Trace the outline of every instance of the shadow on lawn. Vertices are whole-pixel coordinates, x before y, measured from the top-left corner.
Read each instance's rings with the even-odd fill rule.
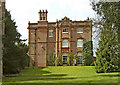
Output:
[[[36,67],[34,68],[29,69],[29,68],[24,71],[23,72],[21,75],[15,77],[11,77],[14,78],[9,80],[4,80],[2,85],[119,85],[115,83],[96,83],[92,81],[87,81],[84,83],[76,83],[78,82],[74,83],[66,83],[68,82],[61,83],[47,83],[48,82],[44,83],[35,83],[34,80],[39,80],[37,81],[41,80],[52,81],[53,80],[53,82],[55,81],[54,80],[66,80],[67,82],[67,79],[70,80],[68,79],[72,80],[73,78],[73,80],[77,78],[71,77],[64,77],[68,75],[66,74],[50,74],[52,73],[43,69],[48,67]],[[120,76],[118,75],[98,75],[101,76]],[[33,79],[33,82],[29,83],[26,82],[25,84],[24,81],[32,81]],[[23,81],[23,83],[14,83],[17,81],[19,82]],[[6,83],[8,82],[13,82],[11,83]],[[85,77],[80,77],[83,78],[87,78]]]
[[[120,74],[116,74],[112,75],[99,75],[97,76],[109,77],[120,77]]]
[[[62,80],[67,79],[75,79],[71,77],[72,78],[63,78],[63,76],[67,76],[67,74],[51,74],[51,72],[44,70],[43,69],[48,67],[38,67],[32,68],[32,66],[30,70],[29,68],[24,71],[23,72],[22,74],[18,75],[19,74],[15,75],[17,74],[13,75],[15,74],[6,75],[5,77],[7,78],[7,77],[12,79],[10,80],[4,80],[4,79],[3,77],[3,82],[7,82],[12,81],[10,82],[23,81],[29,81],[34,80],[32,81],[37,80],[47,80],[45,81],[50,80],[60,80],[64,79]]]
[[[119,84],[113,83],[14,83],[10,84],[11,83],[7,84],[3,84],[6,85],[117,85]]]
[[[8,77],[15,77],[26,76],[24,77],[31,76],[29,77],[37,75],[42,75],[52,73],[48,71],[43,71],[44,68],[48,68],[46,67],[31,67],[29,68],[24,69],[21,73],[15,74],[7,74],[3,76]],[[38,70],[38,68],[39,68],[39,69]]]

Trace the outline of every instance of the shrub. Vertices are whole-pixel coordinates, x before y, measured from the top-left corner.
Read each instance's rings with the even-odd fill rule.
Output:
[[[55,66],[62,66],[63,64],[62,59],[62,55],[58,55],[58,57],[55,57]]]
[[[93,60],[93,46],[92,41],[88,41],[83,44],[82,58],[82,64],[85,66],[90,66],[92,64]]]
[[[52,54],[50,57],[50,60],[48,61],[48,65],[53,66],[55,65],[55,55]]]
[[[78,59],[76,54],[69,54],[67,58],[67,63],[70,67],[71,66],[73,65],[73,59],[76,59],[77,62]]]

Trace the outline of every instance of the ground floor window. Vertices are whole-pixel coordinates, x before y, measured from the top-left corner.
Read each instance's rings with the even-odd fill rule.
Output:
[[[82,64],[82,53],[78,53],[78,64]]]
[[[67,53],[64,53],[63,56],[63,64],[67,64]]]

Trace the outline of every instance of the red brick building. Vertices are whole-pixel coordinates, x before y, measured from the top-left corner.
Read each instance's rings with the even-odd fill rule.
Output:
[[[92,40],[92,28],[91,19],[90,21],[88,17],[87,20],[81,21],[73,21],[66,17],[66,16],[61,20],[54,22],[48,22],[47,19],[47,10],[43,11],[40,10],[39,15],[39,19],[38,23],[28,23],[29,39],[28,37],[29,51],[30,61],[30,65],[31,67],[34,62],[36,66],[46,66],[48,65],[47,62],[48,61],[50,60],[50,56],[54,54],[56,58],[58,55],[62,55],[63,57],[62,56],[63,63],[65,63],[67,59],[67,55],[70,54],[77,54],[78,56],[78,64],[82,65],[82,46],[85,41]]]

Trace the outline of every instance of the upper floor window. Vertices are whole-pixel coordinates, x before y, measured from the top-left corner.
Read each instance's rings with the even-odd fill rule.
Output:
[[[65,38],[62,42],[62,47],[68,47],[68,40],[66,39]]]
[[[53,30],[49,30],[49,37],[53,37]]]
[[[83,47],[83,40],[82,39],[78,39],[77,42],[77,47]]]
[[[77,31],[77,33],[83,33],[83,28],[78,28]]]
[[[63,33],[68,33],[68,28],[63,28],[63,32],[62,30]]]

